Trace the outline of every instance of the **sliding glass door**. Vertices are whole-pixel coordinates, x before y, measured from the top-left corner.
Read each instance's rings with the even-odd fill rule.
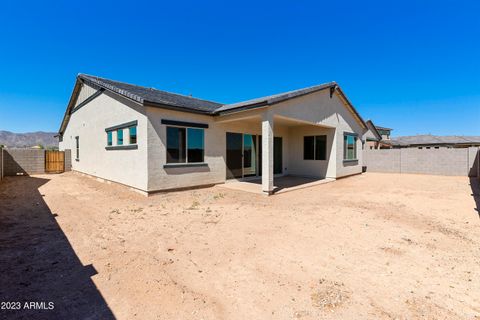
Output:
[[[226,137],[226,171],[227,169],[226,175],[227,179],[238,178],[243,178],[243,163],[242,159],[243,147],[242,134],[237,133],[233,133],[227,132]]]
[[[227,174],[226,172],[227,179],[238,178],[253,176],[261,176],[261,161],[262,153],[261,136],[258,136],[249,134],[233,133],[227,132],[226,137],[226,156]],[[274,174],[281,174],[283,170],[282,155],[282,137],[274,137]]]
[[[243,136],[243,173],[244,177],[250,176],[254,176],[258,173],[256,171],[257,165],[257,157],[256,146],[257,144],[255,135],[245,134]]]

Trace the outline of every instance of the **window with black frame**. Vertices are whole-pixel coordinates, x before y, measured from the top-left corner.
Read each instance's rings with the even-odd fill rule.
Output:
[[[351,161],[357,160],[357,141],[358,139],[356,135],[352,134],[345,133],[344,136],[344,145],[343,143],[344,151],[344,160],[353,160]]]
[[[135,126],[131,126],[133,127],[129,127],[129,143],[132,144],[137,144],[137,127]]]
[[[191,128],[167,126],[167,163],[200,163],[204,162],[204,129],[198,128]]]
[[[326,146],[327,139],[326,135],[319,135],[317,136],[304,136],[304,160],[326,160],[327,148],[327,144]]]
[[[113,133],[112,131],[108,131],[107,134],[107,146],[112,146],[113,144]]]
[[[76,147],[76,161],[79,161],[79,151],[80,147],[79,142],[79,136],[77,136],[75,137]]]

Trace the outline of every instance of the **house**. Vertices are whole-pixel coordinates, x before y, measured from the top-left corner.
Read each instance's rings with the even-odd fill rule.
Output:
[[[383,127],[375,126],[371,120],[367,120],[366,123],[368,130],[365,135],[366,147],[368,149],[388,149],[392,148],[390,141],[390,133],[392,129]]]
[[[414,136],[405,136],[397,137],[391,140],[392,148],[409,148],[428,149],[435,148],[433,149],[446,148],[457,148],[480,147],[480,136],[445,136],[423,135],[416,135]]]
[[[391,135],[391,131],[393,131],[393,129],[379,126],[376,126],[377,131],[378,131],[382,138],[382,140],[386,141],[390,140]]]
[[[263,191],[270,195],[273,191],[275,177],[289,175],[312,177],[320,179],[344,177],[362,172],[362,148],[367,125],[338,85],[334,82],[232,104],[223,104],[83,74],[79,73],[59,131],[59,149],[72,151],[72,170],[129,186],[144,193],[148,193],[224,183],[229,179],[261,178]]]

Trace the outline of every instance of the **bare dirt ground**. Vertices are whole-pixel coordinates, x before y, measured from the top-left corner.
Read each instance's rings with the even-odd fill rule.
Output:
[[[54,301],[54,310],[0,310],[0,317],[42,319],[353,319],[478,319],[480,315],[480,275],[479,190],[467,177],[378,174],[368,173],[309,188],[269,197],[217,187],[144,197],[124,188],[71,173],[59,175],[9,178],[0,183],[0,301]]]

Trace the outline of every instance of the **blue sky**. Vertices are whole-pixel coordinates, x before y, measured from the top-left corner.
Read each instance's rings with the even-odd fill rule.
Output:
[[[3,1],[0,15],[0,129],[17,132],[38,131],[57,131],[78,73],[85,73],[194,96],[220,102],[229,103],[331,81],[337,81],[364,118],[373,120],[376,124],[394,128],[394,135],[409,135],[422,133],[480,135],[480,1],[251,1],[207,1],[167,1],[163,2],[121,1],[51,1],[33,2]]]

